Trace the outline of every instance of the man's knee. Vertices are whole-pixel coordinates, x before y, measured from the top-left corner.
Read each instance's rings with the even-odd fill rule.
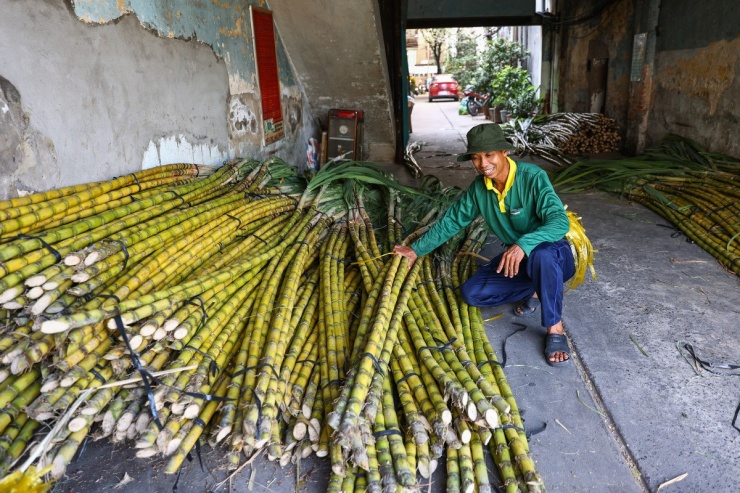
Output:
[[[554,249],[550,248],[537,248],[531,252],[529,259],[529,264],[531,267],[540,268],[544,267],[553,266],[557,263],[557,253]]]
[[[476,287],[474,283],[464,282],[460,288],[461,296],[462,300],[467,304],[471,306],[479,306],[479,291]]]

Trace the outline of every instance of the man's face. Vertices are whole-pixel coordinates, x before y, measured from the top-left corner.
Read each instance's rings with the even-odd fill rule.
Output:
[[[497,151],[492,151],[476,153],[471,156],[472,162],[477,171],[486,177],[496,182],[505,182],[508,176],[509,167],[507,158],[509,150],[499,150]]]

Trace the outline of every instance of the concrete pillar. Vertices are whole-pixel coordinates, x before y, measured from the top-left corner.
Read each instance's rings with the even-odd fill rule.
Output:
[[[635,8],[634,36],[645,34],[644,60],[641,66],[633,66],[629,92],[629,102],[624,152],[633,155],[641,154],[645,148],[649,114],[652,105],[653,93],[653,81],[655,65],[656,30],[658,24],[661,0],[637,0]],[[635,52],[635,44],[633,40],[633,57]],[[640,80],[632,80],[638,75]]]

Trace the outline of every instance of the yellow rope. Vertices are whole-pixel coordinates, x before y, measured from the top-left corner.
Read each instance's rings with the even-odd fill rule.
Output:
[[[483,322],[487,322],[496,320],[502,318],[504,314],[502,313],[500,313],[496,315],[487,319],[483,320]]]

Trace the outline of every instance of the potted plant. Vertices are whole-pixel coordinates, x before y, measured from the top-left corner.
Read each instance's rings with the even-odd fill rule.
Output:
[[[494,104],[503,106],[501,113],[502,120],[506,121],[508,116],[512,116],[516,118],[529,116],[538,109],[543,99],[537,97],[537,89],[531,84],[528,72],[524,69],[517,67],[508,66],[496,74],[492,84],[492,90],[495,97]]]

